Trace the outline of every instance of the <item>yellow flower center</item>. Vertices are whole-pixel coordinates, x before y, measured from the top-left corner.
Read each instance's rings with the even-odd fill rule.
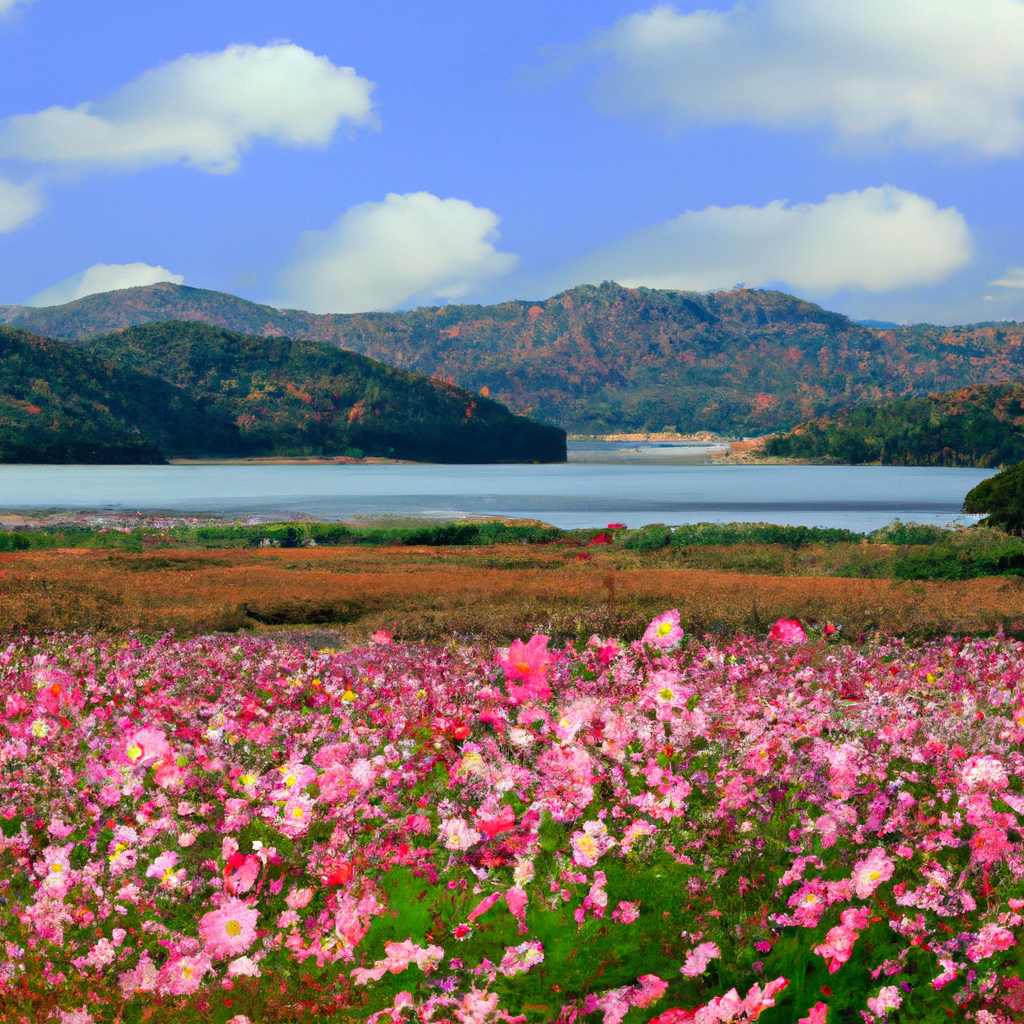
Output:
[[[658,626],[657,635],[661,637],[668,635],[672,629],[672,623],[668,622],[664,622]]]
[[[63,870],[63,865],[59,863],[51,864],[51,871],[57,873],[61,873]]]
[[[671,699],[674,695],[672,690],[667,687],[663,687],[658,693],[662,700],[667,701]]]
[[[126,752],[129,758],[134,761],[139,759],[142,755],[143,751],[140,745],[134,743],[128,747]]]
[[[183,978],[187,979],[191,978],[191,977],[194,972],[194,968],[190,965],[186,964],[182,966],[182,974]]]
[[[226,923],[225,930],[228,935],[232,937],[236,937],[241,934],[242,927],[238,921],[231,919]]]
[[[519,671],[523,673],[528,673],[530,668],[528,664],[524,662],[514,663],[514,667]]]
[[[871,881],[878,881],[881,877],[881,872],[877,871],[873,871],[868,874],[868,879]]]
[[[350,689],[346,689],[342,696],[342,700],[349,702],[353,702],[356,698],[356,694]]]
[[[296,820],[301,819],[304,815],[304,810],[300,807],[294,807],[291,812],[291,816]]]

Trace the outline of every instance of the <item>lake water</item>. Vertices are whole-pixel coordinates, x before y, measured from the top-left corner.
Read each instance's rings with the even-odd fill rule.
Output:
[[[331,519],[370,516],[418,516],[442,519],[484,514],[540,519],[562,528],[599,526],[618,521],[634,528],[651,522],[678,524],[705,521],[757,521],[799,525],[836,526],[866,532],[898,518],[938,524],[957,521],[965,493],[992,471],[942,468],[620,464],[576,462],[565,465],[455,466],[427,465],[183,465],[161,466],[0,466],[0,508],[11,510],[88,510],[114,512],[280,516],[309,515]]]

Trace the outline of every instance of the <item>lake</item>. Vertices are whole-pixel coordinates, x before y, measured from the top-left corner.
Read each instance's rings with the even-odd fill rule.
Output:
[[[540,519],[562,528],[602,526],[615,521],[634,527],[654,522],[677,524],[705,521],[758,521],[798,525],[835,526],[866,532],[898,519],[944,524],[974,519],[958,514],[965,493],[993,471],[973,469],[759,465],[664,465],[653,459],[640,464],[581,462],[559,465],[322,465],[0,466],[0,508],[11,510],[68,510],[281,517],[308,515],[330,519],[387,516],[412,516],[445,519],[484,514]]]

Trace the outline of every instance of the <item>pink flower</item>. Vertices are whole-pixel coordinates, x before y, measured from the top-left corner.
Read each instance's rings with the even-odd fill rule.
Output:
[[[212,958],[234,957],[245,953],[256,939],[255,927],[258,916],[258,911],[237,898],[231,898],[224,902],[219,909],[207,913],[199,919],[199,933],[203,940],[206,951]]]
[[[549,669],[554,660],[554,655],[548,651],[549,636],[535,635],[526,643],[517,638],[510,646],[507,658],[497,662],[504,670],[510,699],[515,703],[520,703],[530,700],[542,702],[548,700],[552,692],[546,678]]]
[[[516,818],[514,811],[511,806],[504,804],[496,816],[489,818],[477,817],[476,822],[477,828],[490,839],[495,838],[498,834],[512,830],[515,824]]]
[[[850,959],[854,944],[859,935],[857,931],[844,924],[831,928],[827,934],[824,942],[813,948],[814,952],[824,958],[830,974],[835,973]]]
[[[574,831],[570,840],[573,862],[579,866],[588,867],[594,866],[599,858],[612,847],[616,845],[616,841],[608,835],[604,822],[599,820],[585,822],[582,830]]]
[[[894,873],[895,865],[882,847],[875,847],[866,858],[856,863],[852,873],[852,878],[854,890],[859,898],[868,899],[882,883],[890,879]]]
[[[537,964],[545,959],[541,941],[526,941],[514,947],[507,948],[498,969],[500,973],[510,976],[528,972]]]
[[[826,1024],[826,1020],[828,1008],[824,1002],[819,1001],[810,1008],[807,1016],[799,1019],[798,1024]]]
[[[492,893],[481,900],[468,915],[467,919],[470,923],[474,921],[483,914],[487,912],[501,897],[501,893]]]
[[[371,639],[376,643],[385,646],[389,646],[394,644],[393,635],[388,631],[382,629],[375,632]]]
[[[666,982],[656,975],[652,974],[643,974],[637,979],[639,984],[633,991],[630,997],[630,1001],[634,1007],[644,1008],[651,1005],[662,997],[668,986]]]
[[[670,610],[653,620],[648,626],[643,636],[643,642],[664,650],[675,648],[683,640],[684,632],[680,625],[680,613],[676,610]]]
[[[969,959],[975,963],[992,955],[996,952],[1004,951],[1016,944],[1014,936],[1009,930],[994,923],[988,923],[982,927],[975,942],[969,946],[966,952]]]
[[[293,839],[305,834],[309,827],[313,813],[313,802],[300,794],[296,795],[287,801],[283,810],[283,820],[276,823],[279,830],[289,837]]]
[[[636,921],[639,916],[639,909],[640,901],[631,902],[621,901],[612,913],[612,919],[627,925]]]
[[[799,621],[795,619],[780,618],[772,627],[768,634],[768,638],[788,646],[807,642],[807,637]]]
[[[167,755],[170,749],[169,745],[163,732],[154,728],[147,728],[138,731],[131,736],[125,746],[125,754],[131,763],[145,767],[150,766]]]
[[[886,986],[881,989],[876,997],[868,997],[867,1003],[869,1009],[873,1014],[884,1016],[891,1010],[899,1009],[902,1003],[902,998],[896,986]]]
[[[156,991],[161,994],[172,995],[185,995],[193,993],[199,989],[204,974],[213,970],[209,956],[205,954],[194,955],[173,957],[160,970],[156,980]]]
[[[718,946],[713,942],[706,942],[699,945],[687,953],[686,960],[680,971],[686,977],[695,978],[704,973],[710,961],[721,956],[721,952]]]

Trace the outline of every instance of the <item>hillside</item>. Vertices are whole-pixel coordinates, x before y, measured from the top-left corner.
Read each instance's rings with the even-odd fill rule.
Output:
[[[965,388],[919,398],[898,399],[857,407],[844,413],[803,422],[787,434],[768,438],[764,451],[769,456],[817,459],[849,464],[874,463],[910,466],[962,466],[986,468],[1024,461],[1024,384],[1012,383]]]
[[[152,463],[175,457],[361,454],[437,462],[565,461],[565,432],[518,417],[498,404],[452,386],[317,343],[248,337],[201,324],[176,323],[143,327],[100,338],[85,346],[40,337],[19,329],[0,326],[0,462]]]
[[[254,337],[201,323],[174,321],[126,329],[81,343],[85,349],[119,367],[155,375],[192,396],[217,420],[235,425],[244,444],[259,453],[310,455],[362,454],[447,463],[565,461],[565,432],[514,414],[496,401],[466,391],[442,380],[432,379],[321,343],[276,337]]]
[[[0,462],[65,463],[163,463],[166,453],[195,456],[211,449],[233,455],[248,452],[235,426],[210,416],[193,396],[153,376],[114,366],[64,342],[38,337],[21,330],[0,326]]]
[[[492,306],[452,305],[403,313],[320,315],[263,306],[221,293],[167,284],[96,295],[48,309],[0,306],[0,320],[66,339],[79,339],[132,325],[169,319],[198,320],[256,335],[281,335],[329,342],[403,368],[447,378],[474,392],[483,389],[512,408],[578,432],[676,428],[751,435],[769,432],[858,403],[1011,380],[1024,375],[1024,325],[995,324],[949,329],[929,325],[877,331],[783,293],[740,289],[709,294],[624,288],[609,282],[599,287],[582,286],[540,302],[515,301]]]

